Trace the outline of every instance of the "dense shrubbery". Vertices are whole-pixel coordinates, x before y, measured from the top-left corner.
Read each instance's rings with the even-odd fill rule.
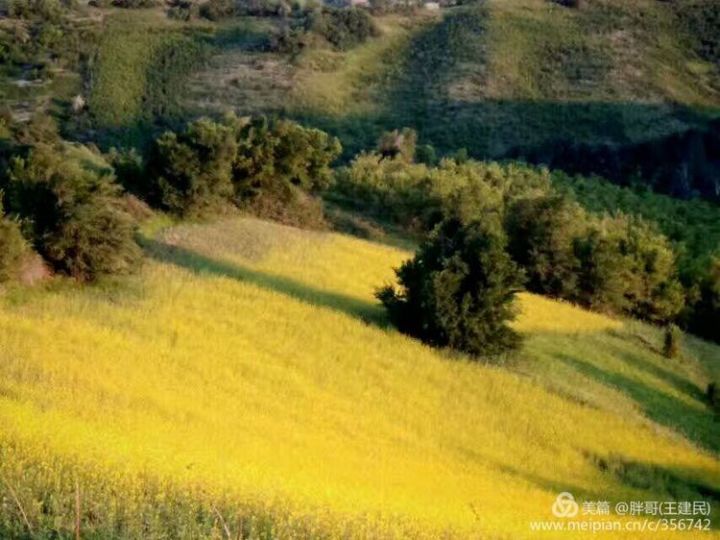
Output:
[[[378,34],[378,30],[374,23],[372,18],[365,10],[355,8],[347,9],[326,9],[313,11],[308,18],[306,25],[307,30],[316,33],[324,38],[337,49],[346,50],[361,43]]]
[[[514,203],[509,209],[506,221],[510,241],[509,250],[514,259],[525,269],[530,290],[558,297],[574,296],[578,285],[578,262],[574,252],[576,240],[585,232],[584,215],[581,208],[567,199],[556,195],[544,195],[539,197],[523,198]]]
[[[391,286],[378,291],[377,295],[387,309],[391,320],[400,330],[435,346],[447,346],[475,355],[495,355],[517,348],[521,338],[508,324],[515,316],[513,304],[515,294],[522,283],[522,274],[507,253],[505,236],[497,216],[487,216],[467,223],[456,217],[442,221],[421,245],[414,258],[397,270],[400,291]]]
[[[21,233],[18,223],[5,217],[3,213],[2,204],[0,204],[0,284],[16,277],[23,257],[27,250],[27,245]],[[2,194],[0,192],[0,203]]]
[[[26,152],[13,158],[8,171],[7,186],[7,210],[21,218],[24,232],[36,250],[57,270],[84,281],[89,281],[105,275],[128,273],[139,261],[139,249],[134,239],[135,224],[125,210],[110,169],[100,157],[85,148],[58,143],[36,143]]]
[[[236,4],[235,0],[209,0],[200,7],[200,15],[211,20],[218,20],[235,15],[236,13]]]
[[[333,177],[331,163],[341,152],[340,142],[324,133],[286,120],[244,119],[231,116],[222,122],[201,119],[191,123],[181,132],[169,131],[158,137],[145,159],[135,151],[112,151],[106,158],[86,147],[61,141],[53,124],[37,120],[25,125],[0,130],[0,164],[4,173],[0,180],[10,214],[19,218],[23,234],[42,257],[56,270],[84,281],[131,271],[139,260],[139,249],[134,239],[135,224],[126,199],[122,198],[115,173],[126,188],[154,206],[182,216],[208,214],[234,205],[250,209],[256,213],[298,225],[318,225],[323,223],[322,206],[313,195],[329,186]],[[1,265],[4,276],[15,262],[14,222],[2,221],[2,242],[8,246]]]
[[[683,288],[678,280],[675,256],[669,241],[646,222],[625,216],[599,216],[591,214],[553,190],[549,172],[518,164],[458,163],[453,160],[443,160],[438,167],[409,163],[402,159],[385,159],[373,154],[363,154],[339,173],[335,192],[341,200],[358,204],[421,235],[449,215],[460,215],[467,221],[489,215],[501,215],[509,240],[509,251],[513,259],[528,273],[528,290],[574,301],[595,309],[631,315],[654,322],[665,322],[674,319],[682,309],[685,300]]]
[[[708,271],[699,282],[695,290],[695,297],[688,309],[686,317],[688,325],[691,331],[703,337],[720,341],[719,331],[720,325],[720,257],[713,260]]]
[[[311,194],[328,187],[332,178],[331,164],[341,152],[339,141],[318,130],[306,128],[287,120],[270,121],[264,118],[250,120],[231,117],[222,124],[205,119],[190,124],[185,132],[179,133],[168,132],[157,139],[150,153],[144,185],[130,185],[139,195],[148,197],[151,203],[178,214],[201,214],[229,203],[251,208],[268,217],[288,217],[286,210],[296,204],[299,212],[307,212],[309,208],[305,194]]]
[[[357,8],[336,8],[326,7],[322,8],[296,11],[285,23],[274,41],[274,49],[289,53],[296,53],[319,39],[337,50],[348,50],[378,35],[379,31],[373,20],[372,16],[365,10]]]
[[[229,127],[207,120],[199,120],[189,125],[186,131],[181,133],[167,132],[157,139],[149,156],[147,168],[147,186],[140,194],[145,195],[152,204],[179,214],[197,214],[217,207],[232,197],[233,192],[232,175],[232,167],[237,151],[237,144],[233,130]]]
[[[334,175],[330,166],[342,151],[338,140],[317,129],[303,127],[297,123],[285,120],[269,121],[263,117],[242,125],[238,133],[238,153],[233,168],[233,176],[237,194],[240,200],[252,199],[262,192],[274,193],[282,200],[286,200],[291,196],[292,188],[296,187],[311,192],[317,192],[329,186]]]

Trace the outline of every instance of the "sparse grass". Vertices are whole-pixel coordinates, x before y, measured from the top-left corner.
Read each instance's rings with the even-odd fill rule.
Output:
[[[522,314],[515,326],[528,337],[523,351],[502,366],[474,362],[426,347],[388,328],[372,293],[410,253],[336,234],[308,232],[243,218],[211,225],[185,225],[150,234],[161,222],[149,227],[144,241],[149,257],[142,275],[116,288],[79,288],[62,282],[45,291],[13,292],[0,303],[0,470],[0,535],[16,537],[28,529],[10,494],[11,486],[34,534],[70,536],[74,530],[76,479],[81,493],[82,537],[228,537],[244,531],[247,538],[330,537],[527,537],[529,520],[551,519],[550,506],[559,491],[571,490],[579,500],[672,500],[677,495],[709,499],[717,516],[720,471],[718,427],[701,394],[720,359],[717,346],[689,340],[685,357],[669,363],[661,357],[662,332],[640,324],[615,320],[530,295],[521,296]]]

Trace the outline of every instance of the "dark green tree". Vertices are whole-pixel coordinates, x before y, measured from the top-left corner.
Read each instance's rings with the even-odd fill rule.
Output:
[[[237,154],[233,164],[233,180],[236,196],[241,203],[268,193],[281,200],[288,201],[292,199],[297,188],[312,193],[327,188],[332,181],[333,175],[331,164],[339,156],[342,149],[339,140],[320,130],[304,127],[294,122],[286,120],[271,121],[265,118],[257,118],[249,122],[235,121],[238,145]]]
[[[689,326],[691,331],[705,338],[720,342],[720,258],[715,257],[711,263],[709,269],[700,281],[698,288],[698,297],[692,306],[691,312],[689,318]]]
[[[446,346],[475,355],[492,356],[517,348],[520,344],[520,336],[507,324],[515,318],[514,298],[522,283],[522,275],[506,251],[506,240],[501,226],[492,219],[464,223],[456,218],[449,218],[439,224],[420,247],[414,258],[395,271],[401,288],[389,286],[378,291],[377,296],[386,308],[392,322],[399,330],[434,346]]]
[[[136,224],[125,209],[119,186],[115,183],[111,168],[99,157],[86,148],[77,146],[37,144],[26,155],[12,160],[9,172],[8,192],[9,210],[20,217],[25,225],[25,233],[37,251],[57,270],[84,281],[94,280],[104,275],[128,273],[134,269],[140,260],[140,250],[134,238]]]
[[[552,194],[538,197],[520,199],[508,209],[506,223],[506,228],[509,239],[509,251],[514,260],[525,270],[528,279],[527,286],[530,291],[557,297],[569,298],[575,295],[577,284],[577,272],[578,262],[574,250],[575,240],[582,234],[587,218],[579,205],[560,195]]]
[[[188,125],[187,129],[181,133],[167,132],[158,138],[152,148],[147,163],[147,191],[151,203],[162,208],[181,215],[196,215],[215,210],[232,198],[233,190],[232,177],[233,163],[236,158],[238,147],[233,129],[229,126],[206,119],[201,119]]]
[[[18,223],[9,219],[4,216],[2,205],[2,192],[0,192],[0,284],[15,278],[19,269],[23,255],[27,252],[28,248],[26,243],[21,233]]]

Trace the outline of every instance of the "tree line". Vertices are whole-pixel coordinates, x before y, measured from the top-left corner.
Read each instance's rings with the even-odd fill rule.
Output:
[[[432,344],[449,346],[477,354],[497,354],[520,343],[510,326],[515,293],[523,289],[572,302],[601,312],[632,316],[661,326],[676,322],[704,337],[717,339],[720,320],[720,258],[712,259],[707,269],[690,282],[681,280],[677,255],[670,240],[653,223],[631,214],[589,212],[566,192],[555,187],[550,171],[518,163],[490,163],[471,161],[463,151],[439,161],[431,147],[417,145],[413,130],[396,131],[381,137],[377,150],[360,154],[350,164],[333,170],[333,163],[342,151],[338,139],[288,120],[229,116],[219,120],[203,118],[158,136],[144,155],[134,150],[113,150],[104,154],[95,148],[64,141],[50,122],[39,120],[21,126],[4,121],[0,130],[1,185],[4,216],[0,228],[0,280],[16,277],[27,254],[37,252],[52,270],[85,281],[134,271],[142,255],[135,239],[139,203],[184,218],[198,218],[238,209],[301,226],[322,224],[322,196],[393,222],[421,241],[416,257],[397,270],[399,284],[377,291],[392,321],[401,329]]]

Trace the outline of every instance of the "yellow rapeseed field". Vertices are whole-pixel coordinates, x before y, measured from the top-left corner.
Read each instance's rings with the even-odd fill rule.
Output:
[[[549,509],[560,491],[570,491],[581,501],[709,500],[720,513],[720,430],[701,394],[711,374],[720,371],[718,349],[689,339],[682,359],[668,362],[657,353],[662,333],[644,325],[619,321],[539,297],[522,294],[517,328],[528,337],[522,351],[514,357],[488,364],[427,347],[388,328],[372,291],[394,278],[392,269],[410,255],[405,251],[335,234],[302,231],[251,219],[235,219],[211,225],[184,225],[164,230],[145,241],[148,258],[140,276],[115,285],[84,288],[60,282],[38,291],[9,291],[0,301],[0,535],[80,534],[85,537],[180,538],[350,537],[355,538],[535,538],[530,521],[555,519]],[[683,532],[677,538],[718,537],[713,533]],[[612,538],[665,538],[620,532]],[[542,537],[569,538],[568,533],[543,533]]]

